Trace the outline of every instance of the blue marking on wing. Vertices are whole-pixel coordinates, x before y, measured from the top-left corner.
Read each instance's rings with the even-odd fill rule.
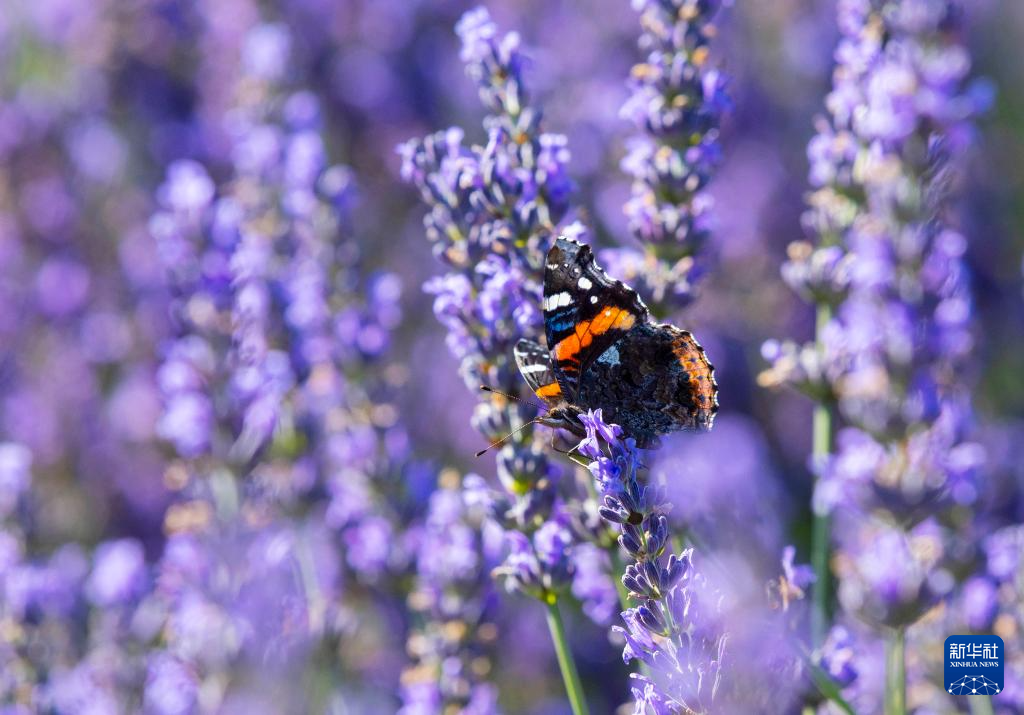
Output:
[[[575,323],[575,307],[568,307],[555,311],[545,317],[545,324],[548,329],[553,332],[560,332],[572,328]]]
[[[560,320],[553,318],[549,318],[546,322],[547,328],[553,332],[561,332],[572,328],[574,324],[574,319],[570,317]]]

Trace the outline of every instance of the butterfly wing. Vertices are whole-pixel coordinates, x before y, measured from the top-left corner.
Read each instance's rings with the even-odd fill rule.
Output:
[[[659,437],[679,430],[702,431],[711,429],[718,408],[717,389],[713,367],[703,349],[690,333],[670,325],[657,325],[648,323],[636,327],[599,358],[582,376],[578,404],[583,408],[603,408],[605,420],[621,425],[627,436],[635,438],[639,447],[646,448],[656,445]]]
[[[514,348],[514,356],[520,372],[527,384],[534,393],[548,405],[552,406],[562,401],[562,393],[552,365],[550,352],[543,346],[533,340],[521,339]]]
[[[684,409],[686,417],[680,419],[683,429],[710,430],[719,407],[717,382],[714,375],[714,367],[709,360],[704,349],[697,341],[690,332],[671,326],[661,326],[670,336],[670,343],[673,355],[681,369],[681,376],[685,381],[686,387],[677,401]]]
[[[545,331],[553,368],[562,392],[573,403],[578,396],[580,376],[595,360],[633,327],[648,322],[649,311],[636,292],[621,282],[610,278],[597,264],[590,247],[572,239],[559,237],[547,254],[544,284],[544,308]]]

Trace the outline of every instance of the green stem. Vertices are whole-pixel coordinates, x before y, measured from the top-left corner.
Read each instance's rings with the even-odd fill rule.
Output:
[[[829,588],[830,582],[829,555],[829,515],[813,513],[811,559],[816,579],[813,591],[813,604],[811,620],[812,647],[816,649],[821,647],[825,639],[828,625]],[[821,465],[832,450],[832,418],[829,406],[819,403],[814,407],[812,434],[812,460],[815,465]],[[816,319],[816,337],[820,351],[822,335],[825,327],[831,318],[831,308],[823,303],[818,305]]]
[[[977,696],[971,695],[967,700],[972,715],[993,715],[994,711],[992,704],[991,697],[987,695]]]
[[[813,591],[812,628],[812,644],[815,649],[820,648],[824,643],[828,628],[829,571],[829,517],[826,513],[822,515],[814,514],[812,528],[812,565],[816,578]]]
[[[886,642],[886,670],[885,715],[906,715],[906,674],[905,651],[905,629],[901,627],[891,631]]]
[[[546,602],[548,624],[569,701],[574,715],[589,715],[584,693],[572,654],[569,648],[564,626],[556,600],[552,598]]]

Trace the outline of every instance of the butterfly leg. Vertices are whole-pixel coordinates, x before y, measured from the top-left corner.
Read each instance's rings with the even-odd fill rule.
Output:
[[[567,451],[567,450],[560,449],[557,445],[556,440],[557,430],[552,429],[550,439],[550,447],[554,452],[565,455],[569,455],[577,447],[574,447]]]
[[[575,456],[580,454],[578,451],[579,444],[574,444],[569,450],[564,450],[558,447],[555,441],[556,437],[553,431],[550,445],[552,450],[557,453],[566,456],[570,461],[579,466],[587,468],[588,466],[587,462],[580,459]]]

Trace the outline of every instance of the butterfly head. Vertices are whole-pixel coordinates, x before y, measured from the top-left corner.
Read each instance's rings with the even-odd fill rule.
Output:
[[[565,430],[581,437],[585,436],[586,431],[580,418],[580,409],[567,402],[563,402],[552,407],[543,415],[538,418],[538,422],[548,427]]]

